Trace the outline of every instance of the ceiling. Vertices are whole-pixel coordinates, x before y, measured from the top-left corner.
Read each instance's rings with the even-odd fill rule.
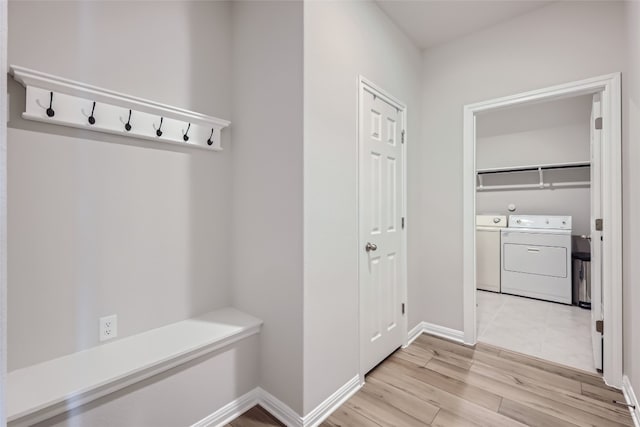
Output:
[[[515,17],[552,3],[547,0],[486,0],[375,0],[381,9],[396,23],[419,48],[426,49],[451,40],[456,39]]]

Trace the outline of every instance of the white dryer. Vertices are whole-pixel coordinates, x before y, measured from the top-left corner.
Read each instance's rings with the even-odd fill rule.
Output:
[[[476,215],[476,287],[478,289],[496,292],[501,292],[501,271],[500,267],[501,263],[501,258],[500,254],[501,248],[501,229],[507,226],[507,217],[502,215]]]
[[[501,281],[502,292],[512,294],[568,304],[572,304],[571,261],[571,216],[517,215],[510,215],[509,220],[509,227],[502,230],[501,242],[502,246]]]

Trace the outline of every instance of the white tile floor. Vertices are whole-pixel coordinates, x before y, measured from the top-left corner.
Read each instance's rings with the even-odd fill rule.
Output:
[[[477,291],[477,324],[479,341],[591,372],[596,372],[593,362],[590,332],[590,311],[576,307],[503,294],[483,291]]]

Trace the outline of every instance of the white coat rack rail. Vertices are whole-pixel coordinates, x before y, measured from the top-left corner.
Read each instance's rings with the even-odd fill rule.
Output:
[[[12,65],[10,71],[16,81],[26,87],[26,103],[25,112],[21,115],[24,119],[136,138],[208,150],[218,151],[222,150],[220,138],[222,129],[230,125],[229,121],[171,106],[96,87],[25,68]]]

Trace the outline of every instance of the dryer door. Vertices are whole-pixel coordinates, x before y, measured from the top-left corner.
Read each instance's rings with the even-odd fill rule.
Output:
[[[567,248],[562,247],[533,245],[506,243],[503,248],[504,252],[504,270],[508,271],[538,275],[563,278],[567,277]]]

